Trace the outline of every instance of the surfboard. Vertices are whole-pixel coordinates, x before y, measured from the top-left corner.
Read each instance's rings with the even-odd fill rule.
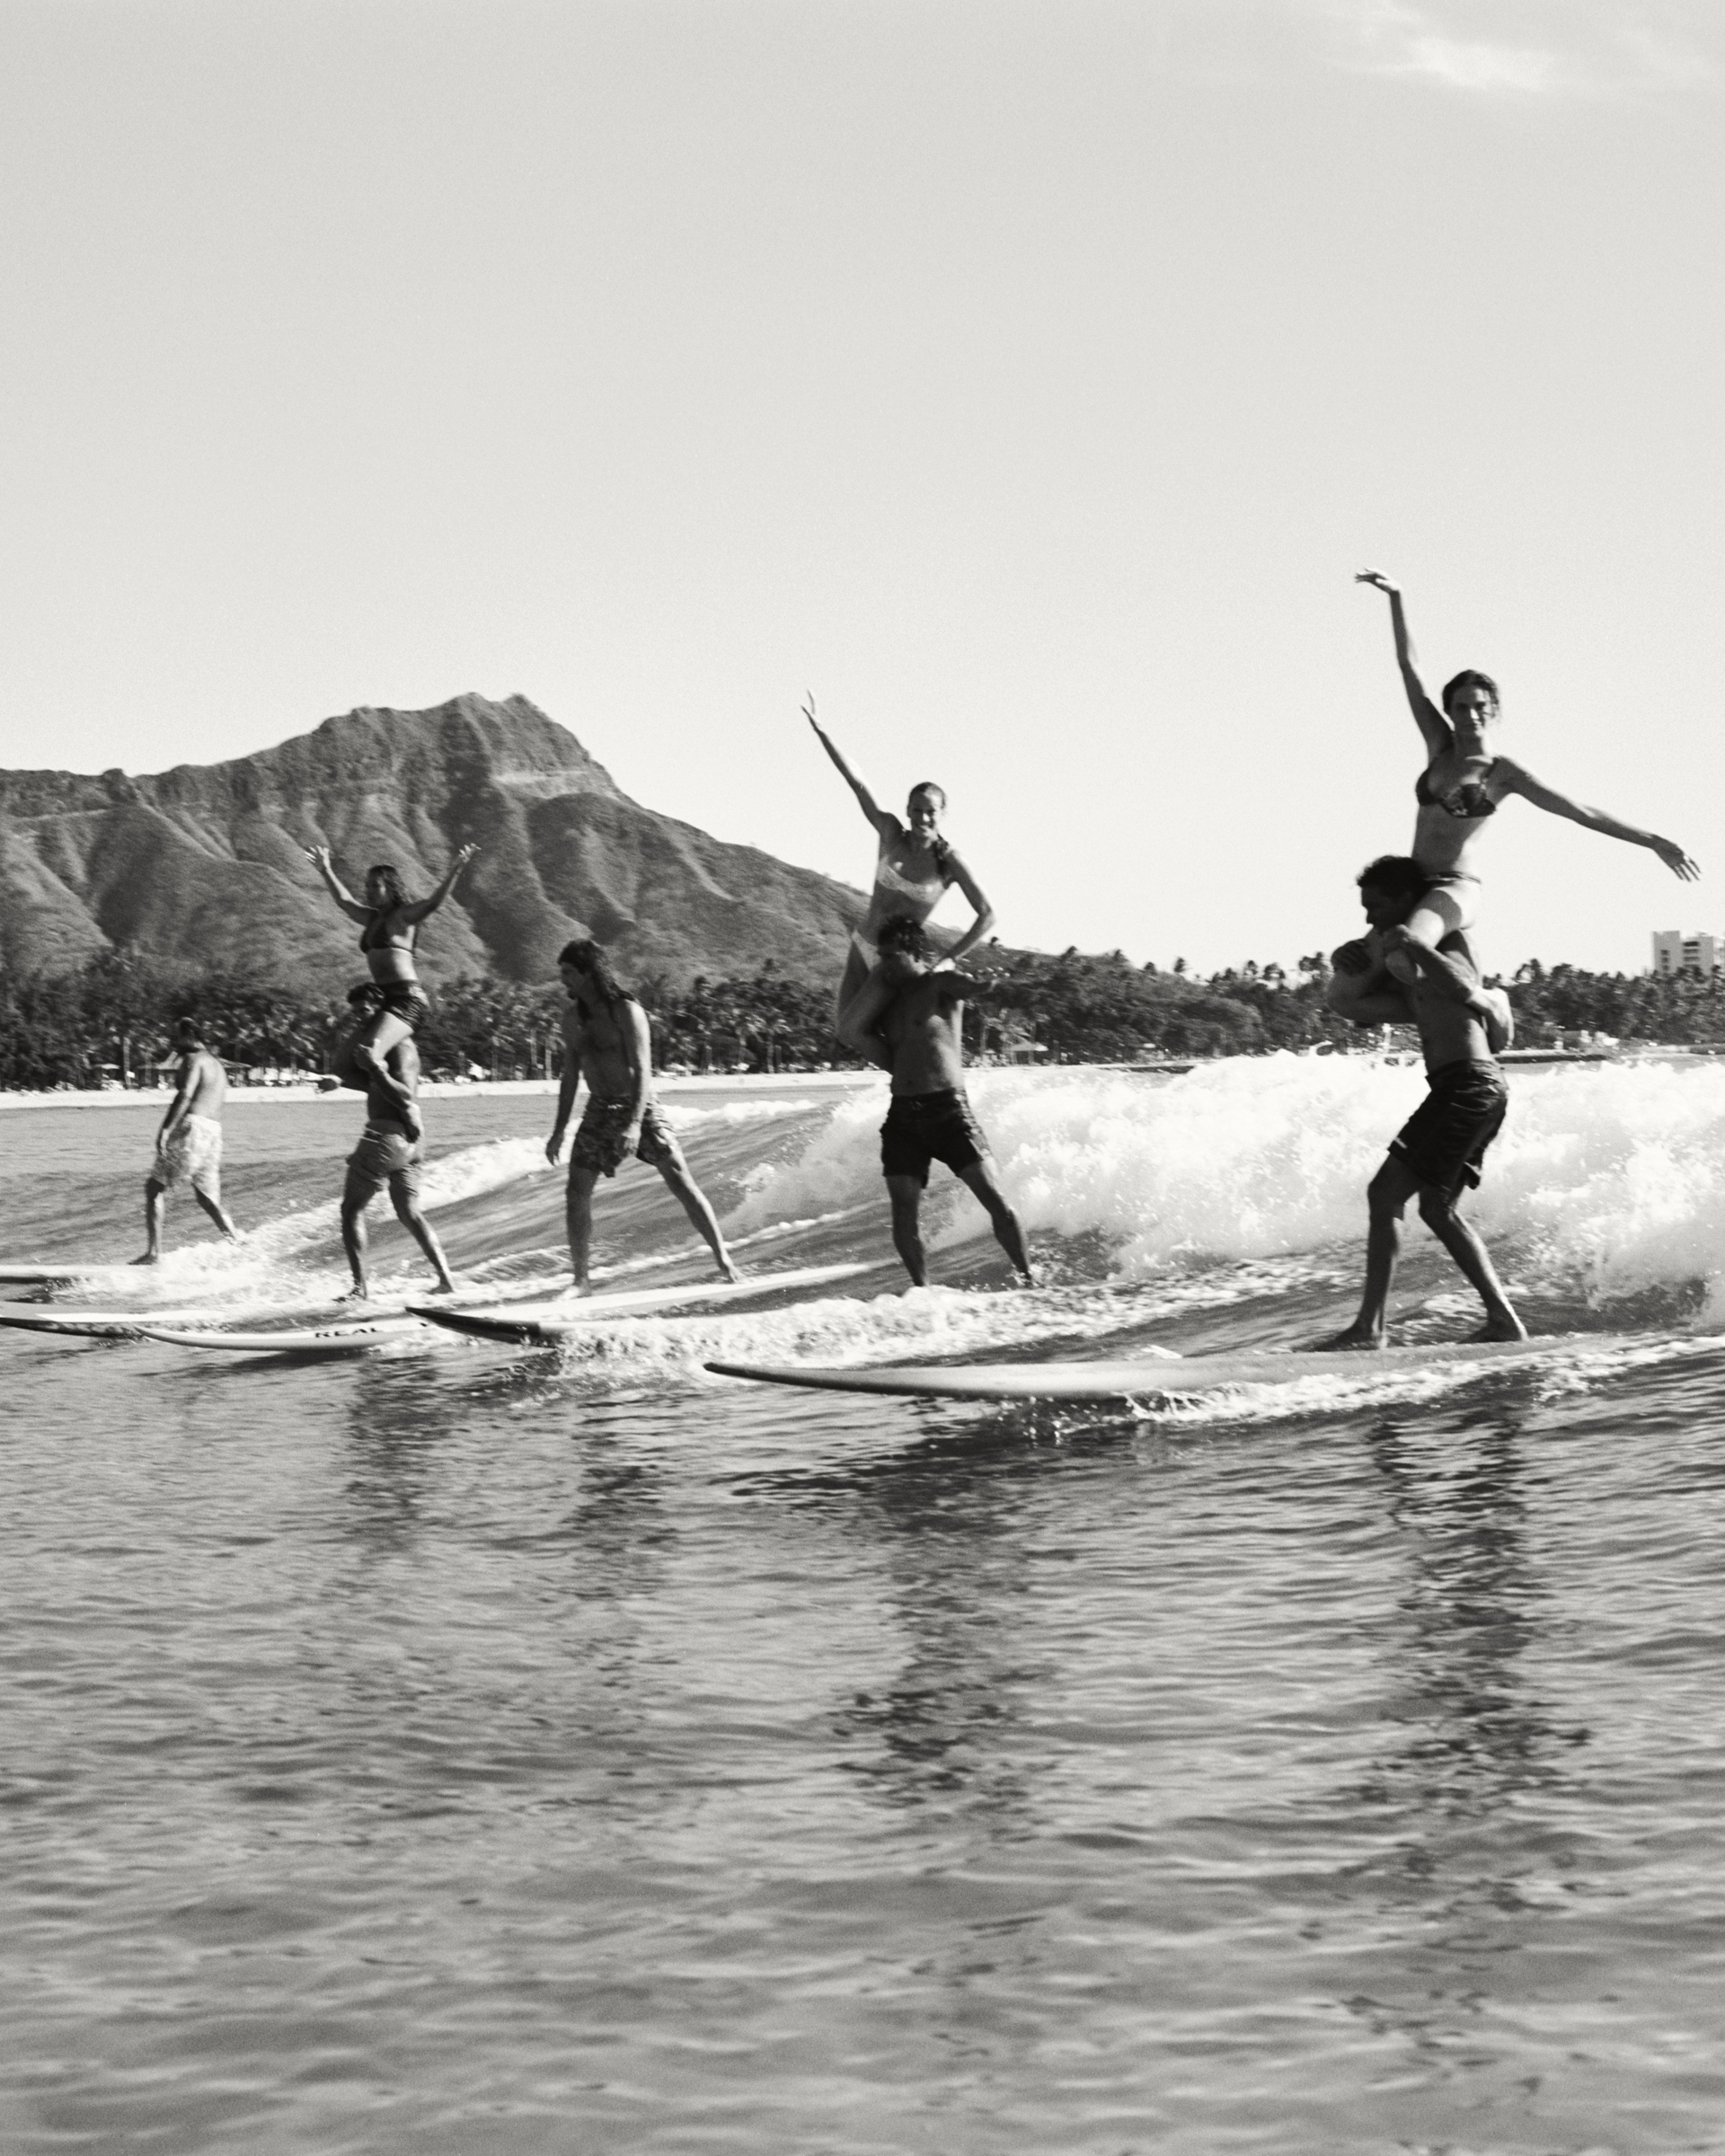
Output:
[[[420,1330],[418,1320],[409,1316],[386,1316],[315,1328],[241,1330],[172,1328],[147,1322],[135,1329],[144,1337],[175,1346],[247,1354],[332,1355],[358,1353]]]
[[[74,1260],[54,1265],[42,1260],[27,1263],[0,1264],[0,1286],[39,1286],[124,1281],[137,1284],[141,1276],[147,1277],[154,1268],[135,1267],[128,1264],[79,1264]]]
[[[14,1309],[0,1307],[0,1327],[70,1337],[116,1338],[141,1338],[149,1322],[172,1321],[174,1317],[191,1318],[197,1313],[50,1310],[38,1307]]]
[[[862,1367],[755,1365],[712,1361],[703,1365],[714,1374],[766,1383],[867,1394],[952,1400],[1178,1400],[1247,1387],[1280,1385],[1319,1376],[1367,1379],[1386,1373],[1453,1369],[1458,1365],[1484,1373],[1505,1365],[1560,1357],[1579,1359],[1663,1342],[1668,1336],[1602,1333],[1557,1336],[1506,1343],[1464,1341],[1396,1347],[1376,1352],[1290,1351],[1110,1361]]]
[[[853,1261],[755,1275],[736,1283],[717,1282],[597,1294],[584,1298],[532,1304],[504,1311],[477,1311],[427,1303],[409,1305],[412,1314],[452,1331],[508,1344],[553,1344],[614,1317],[753,1298],[828,1285],[875,1268]]]

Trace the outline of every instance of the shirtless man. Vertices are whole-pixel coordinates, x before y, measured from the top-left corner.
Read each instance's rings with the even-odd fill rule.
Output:
[[[923,923],[909,916],[895,916],[880,930],[880,979],[896,992],[877,1020],[852,1005],[840,1023],[840,1038],[891,1074],[891,1103],[881,1130],[881,1161],[891,1207],[893,1242],[916,1286],[928,1285],[927,1263],[920,1231],[920,1206],[932,1161],[940,1159],[969,1186],[987,1212],[995,1237],[1025,1286],[1036,1285],[1021,1224],[997,1183],[987,1141],[969,1106],[964,1089],[961,1026],[964,998],[979,990],[980,983],[949,968],[931,968]]]
[[[1508,1098],[1496,1055],[1513,1035],[1507,997],[1483,987],[1464,932],[1450,932],[1435,947],[1409,933],[1406,923],[1424,898],[1429,879],[1411,858],[1387,856],[1372,862],[1358,879],[1361,903],[1371,933],[1336,950],[1331,1005],[1358,1026],[1413,1023],[1419,1029],[1431,1091],[1390,1145],[1388,1156],[1368,1188],[1369,1224],[1365,1287],[1354,1324],[1321,1345],[1331,1349],[1378,1349],[1384,1346],[1385,1310],[1400,1252],[1403,1213],[1410,1198],[1417,1197],[1420,1216],[1482,1297],[1487,1321],[1476,1339],[1504,1341],[1526,1338],[1479,1234],[1456,1209],[1463,1189],[1479,1186],[1482,1157],[1503,1123]]]
[[[679,1144],[653,1093],[650,1029],[641,1004],[615,981],[602,947],[589,938],[570,942],[559,955],[558,970],[570,1001],[562,1017],[564,1056],[555,1122],[545,1150],[550,1165],[557,1166],[579,1082],[585,1077],[590,1094],[571,1151],[566,1205],[567,1229],[576,1290],[588,1293],[593,1194],[599,1175],[611,1177],[631,1154],[656,1168],[708,1246],[724,1280],[739,1279],[712,1207],[694,1180]]]
[[[347,1301],[368,1300],[367,1240],[364,1216],[368,1206],[386,1186],[396,1217],[419,1245],[437,1277],[438,1294],[456,1292],[440,1241],[420,1211],[419,1202],[420,1171],[423,1157],[423,1126],[416,1107],[420,1074],[420,1057],[411,1033],[389,1047],[383,1058],[384,1073],[372,1072],[367,1089],[367,1121],[358,1144],[349,1157],[341,1211],[341,1235],[354,1283]],[[360,1037],[385,1001],[376,983],[366,983],[351,991],[348,999],[356,1010]],[[403,1096],[413,1115],[403,1113]]]
[[[238,1230],[221,1205],[220,1171],[222,1147],[221,1113],[227,1091],[223,1064],[209,1051],[192,1019],[180,1018],[172,1029],[173,1045],[181,1058],[175,1093],[155,1138],[155,1160],[145,1184],[146,1250],[134,1263],[149,1266],[160,1262],[165,1192],[188,1181],[197,1201],[228,1241],[238,1241]]]

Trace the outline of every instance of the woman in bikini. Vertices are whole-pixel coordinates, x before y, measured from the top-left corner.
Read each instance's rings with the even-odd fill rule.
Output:
[[[387,865],[370,868],[366,878],[366,901],[356,900],[335,874],[330,848],[321,845],[305,849],[341,909],[362,927],[359,948],[365,953],[372,979],[382,991],[382,1003],[347,1051],[362,1091],[374,1083],[396,1095],[410,1132],[417,1138],[420,1118],[411,1090],[390,1073],[384,1059],[402,1040],[415,1031],[430,1009],[416,971],[413,951],[419,924],[446,901],[477,848],[469,844],[459,850],[444,879],[427,898],[412,902],[405,898],[396,870]]]
[[[1652,851],[1683,880],[1698,879],[1699,868],[1680,845],[1575,801],[1543,782],[1515,761],[1491,749],[1488,737],[1499,716],[1498,687],[1489,676],[1469,669],[1455,676],[1443,689],[1441,711],[1432,704],[1415,667],[1400,590],[1381,573],[1367,569],[1355,578],[1389,596],[1397,661],[1411,711],[1426,745],[1429,761],[1416,782],[1417,816],[1412,856],[1431,880],[1424,897],[1405,924],[1409,935],[1434,948],[1449,933],[1473,929],[1478,918],[1481,882],[1474,864],[1476,842],[1502,801],[1513,795],[1599,833]]]
[[[878,837],[879,851],[867,913],[854,934],[836,999],[835,1018],[865,1029],[888,1001],[888,992],[874,984],[880,928],[888,919],[900,915],[925,923],[951,886],[956,885],[976,911],[973,922],[946,953],[942,964],[953,964],[988,934],[996,916],[969,870],[937,828],[947,800],[942,788],[927,782],[915,787],[908,797],[905,821],[880,808],[817,719],[812,695],[802,710],[824,749],[850,788]],[[867,987],[871,998],[853,1012],[849,1008]]]

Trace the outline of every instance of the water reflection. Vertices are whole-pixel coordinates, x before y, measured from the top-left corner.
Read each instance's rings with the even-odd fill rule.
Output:
[[[1046,1492],[1093,1453],[1131,1442],[1132,1422],[1112,1415],[1077,1419],[1029,1406],[980,1415],[925,1409],[895,1409],[921,1430],[916,1438],[843,1467],[749,1479],[749,1492],[791,1499],[803,1517],[813,1502],[854,1564],[859,1548],[876,1566],[876,1613],[898,1653],[891,1679],[856,1689],[831,1717],[841,1770],[886,1806],[959,1807],[992,1834],[1028,1832],[1039,1767],[1025,1741],[1023,1701],[1045,1684],[1052,1666],[1035,1641],[1039,1542]]]
[[[1345,1899],[1367,1893],[1386,1929],[1374,1958],[1370,1991],[1346,2002],[1376,2030],[1396,2029],[1425,2050],[1475,2026],[1559,1900],[1578,1854],[1552,1820],[1552,1799],[1565,1778],[1565,1761],[1586,1731],[1559,1729],[1530,1687],[1526,1661],[1537,1644],[1549,1596],[1528,1554],[1528,1507],[1521,1417],[1499,1404],[1459,1416],[1436,1429],[1386,1420],[1370,1438],[1371,1456],[1386,1486],[1408,1574],[1385,1650],[1393,1689],[1382,1715],[1401,1737],[1377,1760],[1350,1798],[1386,1815],[1384,1852],[1340,1876]]]

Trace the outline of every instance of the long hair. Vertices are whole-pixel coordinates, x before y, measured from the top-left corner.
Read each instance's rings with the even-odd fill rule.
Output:
[[[1500,707],[1500,697],[1497,685],[1491,676],[1472,668],[1461,671],[1445,685],[1441,695],[1442,709],[1447,716],[1451,713],[1454,699],[1466,688],[1482,688],[1491,697],[1494,717]]]
[[[580,973],[591,983],[598,998],[608,1003],[634,999],[632,994],[616,980],[603,948],[593,939],[589,937],[571,941],[559,954],[557,964],[570,967]]]
[[[373,877],[384,879],[386,885],[388,895],[386,906],[383,910],[392,910],[407,903],[398,870],[391,864],[377,864],[367,870],[367,883]]]

